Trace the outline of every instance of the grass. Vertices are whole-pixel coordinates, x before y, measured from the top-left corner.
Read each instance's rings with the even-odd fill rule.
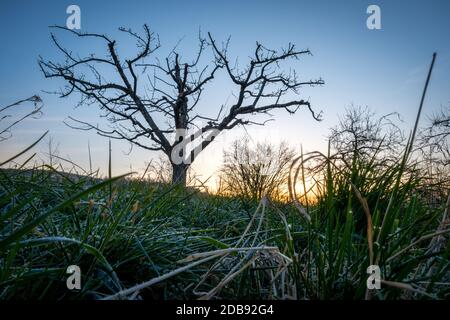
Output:
[[[315,203],[274,203],[265,198],[258,202],[201,193],[194,189],[185,189],[125,176],[101,179],[95,175],[77,175],[44,165],[17,170],[5,169],[0,170],[1,235],[0,242],[0,299],[96,299],[129,298],[156,299],[228,298],[283,299],[372,299],[427,298],[441,299],[450,297],[449,266],[450,245],[447,240],[449,200],[430,206],[417,191],[422,177],[400,169],[401,161],[381,168],[357,158],[347,165],[336,155],[302,154],[302,160],[312,161],[320,159],[322,166],[316,167],[317,186]],[[382,272],[382,290],[366,292],[367,266],[378,263]],[[69,291],[66,287],[66,267],[74,264],[80,266],[82,273],[82,290]],[[306,161],[300,161],[293,170],[305,170]],[[372,221],[368,229],[368,216]]]
[[[289,203],[274,202],[264,196],[258,202],[237,198],[201,193],[195,189],[159,184],[131,175],[112,177],[110,156],[107,179],[103,179],[90,169],[85,170],[73,162],[69,171],[48,164],[32,165],[33,154],[11,169],[0,169],[0,299],[216,299],[450,299],[450,241],[450,196],[448,178],[436,184],[430,183],[429,170],[412,152],[426,84],[415,127],[402,153],[387,157],[379,146],[369,154],[333,152],[331,146],[326,155],[319,152],[302,154],[292,162],[288,184],[291,199]],[[68,265],[79,265],[82,273],[82,289],[71,291],[66,288]],[[367,290],[367,268],[374,264],[380,266],[382,289]],[[28,153],[45,136],[41,137],[28,148],[0,164],[7,166]],[[306,177],[313,179],[313,185],[307,190]]]

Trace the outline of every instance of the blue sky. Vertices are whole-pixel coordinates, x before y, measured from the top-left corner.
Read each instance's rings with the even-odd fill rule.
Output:
[[[97,119],[98,110],[93,106],[74,109],[77,98],[62,99],[42,92],[56,90],[61,86],[61,82],[45,79],[37,67],[37,57],[41,55],[47,58],[58,57],[56,49],[51,43],[49,25],[65,25],[67,5],[74,4],[81,6],[81,31],[104,33],[119,40],[119,47],[124,54],[133,52],[133,48],[116,29],[121,26],[139,30],[145,22],[161,38],[162,52],[169,50],[182,38],[180,47],[189,59],[197,46],[197,35],[200,28],[203,33],[210,31],[217,40],[224,40],[231,35],[230,54],[243,62],[253,53],[255,42],[259,41],[271,48],[279,48],[292,41],[299,48],[308,48],[315,54],[291,65],[307,80],[321,77],[326,82],[323,87],[305,88],[302,95],[310,100],[317,110],[323,110],[324,120],[316,123],[307,112],[302,110],[293,116],[280,111],[275,113],[275,120],[265,128],[256,127],[247,129],[255,140],[285,140],[295,147],[302,145],[305,150],[325,149],[328,127],[335,125],[339,116],[350,104],[368,106],[381,115],[395,110],[401,114],[406,129],[412,126],[432,53],[436,51],[438,55],[424,111],[425,116],[450,103],[450,1],[440,1],[363,1],[359,0],[337,1],[116,1],[19,1],[1,0],[0,5],[0,42],[2,46],[0,53],[1,72],[0,79],[0,106],[37,93],[44,99],[44,115],[41,119],[26,121],[16,128],[13,138],[2,144],[0,158],[5,158],[17,150],[26,146],[47,129],[59,147],[60,154],[86,166],[88,162],[87,144],[89,139],[93,155],[94,167],[107,168],[107,140],[92,133],[76,131],[65,126],[62,121],[70,115],[86,119]],[[130,165],[136,170],[142,169],[145,163],[157,154],[136,148],[129,156],[125,154],[130,147],[125,143],[113,141],[114,173],[129,171]],[[229,141],[244,134],[244,129],[236,129],[208,147],[198,159],[195,168],[206,178],[214,172],[221,160],[221,150]],[[231,94],[231,88],[219,81],[209,89],[201,108],[217,109]],[[371,3],[381,7],[382,30],[368,30],[366,26],[367,8]],[[104,49],[92,43],[83,43],[75,38],[63,38],[65,44],[75,52],[88,52]],[[45,142],[37,150],[46,152]]]

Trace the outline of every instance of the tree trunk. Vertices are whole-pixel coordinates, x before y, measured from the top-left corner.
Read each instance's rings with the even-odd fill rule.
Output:
[[[186,187],[187,170],[189,166],[186,164],[172,164],[172,183],[175,184],[179,184]]]

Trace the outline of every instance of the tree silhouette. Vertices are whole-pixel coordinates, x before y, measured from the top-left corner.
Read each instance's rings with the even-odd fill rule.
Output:
[[[422,131],[420,137],[421,143],[420,148],[424,149],[427,148],[436,156],[440,156],[443,164],[446,166],[450,165],[450,120],[450,105],[445,108],[443,108],[437,113],[436,113],[429,119],[431,123]]]
[[[46,78],[62,78],[66,84],[59,93],[63,98],[76,93],[81,93],[81,104],[95,104],[99,106],[109,123],[107,128],[69,117],[71,127],[84,130],[94,130],[99,134],[110,138],[127,140],[134,145],[150,150],[163,151],[170,160],[172,167],[172,182],[186,184],[186,171],[199,153],[223,130],[229,130],[239,125],[259,124],[263,125],[265,121],[256,122],[249,119],[256,114],[264,114],[270,117],[269,111],[282,108],[293,115],[300,107],[307,107],[314,119],[320,120],[320,113],[316,114],[312,108],[310,102],[299,97],[299,89],[304,86],[323,85],[323,80],[300,81],[294,70],[283,71],[280,62],[290,59],[297,59],[301,56],[311,54],[309,50],[298,51],[292,43],[283,50],[271,50],[258,43],[246,67],[240,68],[237,64],[232,64],[228,55],[228,40],[219,46],[210,34],[206,37],[199,36],[198,52],[192,61],[183,61],[176,47],[163,60],[153,56],[160,46],[159,38],[144,24],[142,35],[134,32],[130,29],[118,28],[136,40],[137,53],[133,57],[123,58],[119,55],[116,41],[103,34],[84,33],[54,25],[52,29],[61,29],[72,34],[78,38],[90,38],[105,42],[107,53],[104,57],[93,54],[81,57],[61,45],[53,33],[51,35],[53,42],[65,59],[63,63],[46,60],[39,58],[39,65]],[[206,85],[210,83],[219,72],[223,72],[236,88],[234,101],[228,106],[218,104],[216,108],[218,115],[214,117],[198,113],[196,109]],[[200,65],[209,51],[211,61],[204,66]],[[196,121],[204,121],[204,125],[196,128]],[[188,150],[187,145],[190,141],[193,146]],[[188,130],[193,130],[193,134],[188,134]]]
[[[282,198],[287,191],[285,187],[288,181],[289,166],[294,157],[295,153],[293,149],[289,147],[287,143],[282,142],[278,145],[274,145],[268,142],[258,143],[252,146],[248,139],[234,141],[230,149],[224,151],[224,163],[220,172],[222,192],[235,196],[239,196],[253,200],[259,200],[265,195],[273,199],[278,200]]]

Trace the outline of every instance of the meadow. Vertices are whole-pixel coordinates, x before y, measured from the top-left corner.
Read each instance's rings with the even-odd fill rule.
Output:
[[[448,175],[430,176],[430,165],[422,159],[410,157],[413,152],[411,135],[406,143],[401,143],[402,151],[386,154],[384,137],[368,152],[333,153],[331,146],[326,154],[315,152],[298,155],[290,164],[287,185],[290,195],[287,202],[264,195],[258,200],[233,195],[207,193],[195,188],[151,181],[146,174],[112,176],[110,163],[107,178],[73,163],[61,166],[33,162],[35,145],[42,141],[43,136],[28,148],[0,164],[0,299],[333,299],[448,299],[450,295],[450,244],[448,240],[450,200],[448,192]],[[67,290],[68,265],[81,267],[81,290]],[[380,266],[381,289],[367,290],[368,265]],[[308,175],[315,181],[315,190],[306,190]]]
[[[380,1],[379,5],[355,1],[241,1],[234,3],[191,1],[78,1],[78,5],[52,1],[0,2],[2,34],[0,100],[0,302],[20,301],[128,300],[159,301],[152,306],[164,307],[160,301],[177,300],[177,311],[166,307],[163,314],[189,315],[187,310],[203,310],[201,305],[184,300],[235,300],[222,307],[232,307],[250,299],[264,302],[245,305],[264,309],[275,300],[450,300],[450,82],[449,1],[420,2]],[[33,308],[17,308],[13,311],[31,310],[35,315],[66,314],[87,309],[70,307],[60,313],[51,307],[41,313]],[[344,306],[346,315],[383,314],[370,307],[360,313]],[[53,143],[65,145],[63,158]],[[307,304],[317,311],[337,309]],[[428,54],[434,51],[426,78]],[[146,171],[121,173],[141,166]],[[227,131],[235,141],[222,139]],[[278,308],[273,315],[278,315],[289,308]],[[207,184],[217,180],[215,189]],[[303,316],[304,307],[295,310]]]

